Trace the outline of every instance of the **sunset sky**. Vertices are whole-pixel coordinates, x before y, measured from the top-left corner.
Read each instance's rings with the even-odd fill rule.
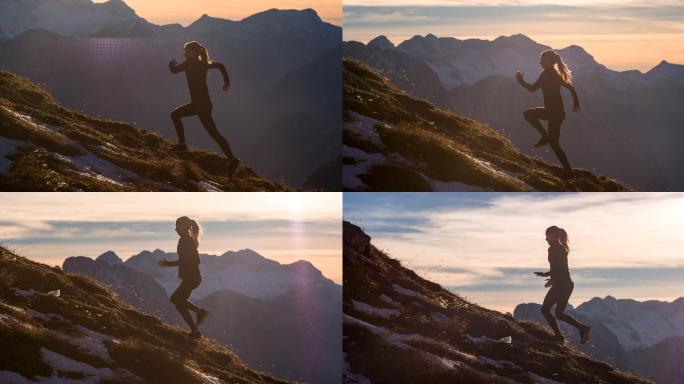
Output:
[[[372,237],[372,243],[420,274],[485,307],[512,312],[516,304],[528,302],[540,303],[546,292],[543,280],[531,272],[549,270],[544,230],[549,226],[557,225],[566,229],[571,239],[570,270],[576,287],[570,302],[575,306],[594,297],[612,296],[620,298],[673,300],[684,293],[684,194],[636,193],[625,194],[597,193],[523,194],[489,193],[359,194],[344,194],[344,218],[360,226]]]
[[[140,16],[156,24],[179,23],[185,25],[192,23],[204,14],[212,16],[234,20],[239,20],[258,12],[273,8],[284,9],[302,9],[311,8],[317,11],[321,18],[336,25],[341,25],[342,11],[341,0],[251,0],[247,1],[227,0],[195,0],[191,1],[183,0],[123,0]],[[97,0],[93,2],[100,3],[107,0]]]
[[[227,251],[251,248],[265,257],[286,264],[302,259],[310,262],[326,276],[338,283],[342,281],[341,234],[342,199],[339,193],[80,193],[54,193],[0,193],[0,243],[22,256],[51,265],[61,265],[65,257],[81,255],[94,258],[108,250],[114,250],[123,260],[143,250],[161,249],[168,252],[175,252],[178,237],[174,230],[176,217],[185,215],[198,220],[204,231],[199,252],[220,255]]]
[[[556,48],[562,48],[574,44],[584,47],[598,62],[616,70],[637,69],[646,72],[663,60],[684,65],[684,5],[681,1],[669,0],[602,0],[598,1],[518,0],[346,0],[344,10],[344,40],[354,40],[366,42],[382,33],[396,44],[416,35],[434,34],[443,37],[494,39],[499,36],[523,33],[539,43]]]

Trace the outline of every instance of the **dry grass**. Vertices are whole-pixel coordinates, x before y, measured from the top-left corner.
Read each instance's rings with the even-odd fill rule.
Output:
[[[0,370],[8,370],[20,373],[25,377],[46,376],[53,374],[52,368],[44,363],[40,355],[40,349],[45,348],[94,367],[124,368],[147,382],[182,383],[201,383],[206,381],[197,371],[220,378],[223,382],[238,383],[281,383],[285,382],[247,368],[233,352],[209,339],[192,340],[187,338],[187,332],[177,327],[164,323],[157,318],[139,312],[121,301],[107,289],[89,278],[77,275],[66,274],[59,269],[30,261],[0,247],[0,314],[9,315],[0,321]],[[79,337],[79,332],[75,324],[110,336],[111,340],[104,343],[112,361],[106,361],[91,351],[85,350],[68,341],[64,336]],[[62,291],[59,297],[41,294],[26,296],[18,295],[15,289],[46,292],[58,289]],[[29,308],[44,314],[55,314],[64,318],[46,321],[35,318],[24,310]],[[75,378],[83,374],[78,372],[59,373]]]
[[[543,191],[621,191],[630,189],[616,181],[582,170],[576,170],[575,176],[569,180],[563,179],[560,167],[522,153],[504,136],[487,126],[478,122],[438,108],[425,101],[408,96],[364,65],[355,61],[344,60],[344,106],[347,122],[351,119],[349,111],[381,121],[389,126],[375,126],[386,148],[378,148],[357,135],[345,131],[343,139],[345,145],[370,153],[380,152],[396,154],[414,163],[418,171],[433,179],[441,181],[456,181],[492,190],[509,191],[518,191],[531,188]],[[398,188],[395,190],[413,190],[414,186],[409,184],[409,188]],[[376,174],[373,179],[383,180]]]
[[[99,157],[136,174],[138,178],[126,179],[123,186],[117,186],[111,183],[86,182],[80,172],[68,172],[70,167],[62,168],[51,162],[45,165],[46,171],[26,163],[13,164],[8,175],[1,176],[0,181],[5,189],[18,190],[171,190],[176,189],[190,191],[202,190],[197,183],[201,181],[213,184],[218,189],[228,191],[284,191],[290,189],[272,181],[260,177],[251,169],[241,165],[232,176],[227,173],[229,161],[224,157],[208,151],[194,150],[182,155],[173,154],[170,150],[173,144],[156,134],[125,123],[94,118],[60,107],[47,92],[24,78],[5,71],[0,71],[0,135],[29,143],[27,147],[14,156],[20,157],[27,151],[38,150],[51,155],[56,153],[69,156],[77,156],[83,153],[80,146]],[[10,111],[30,116],[33,122],[55,127],[54,131],[40,129]]]

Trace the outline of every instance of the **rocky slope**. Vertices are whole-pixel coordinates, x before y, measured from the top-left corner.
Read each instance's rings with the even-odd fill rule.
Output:
[[[564,180],[560,166],[524,154],[501,134],[481,123],[441,109],[428,102],[414,98],[397,88],[365,65],[346,59],[343,64],[344,90],[343,165],[344,189],[362,191],[621,191],[630,189],[619,182],[583,169],[576,169],[574,178]]]
[[[154,133],[138,128],[126,123],[96,118],[62,107],[41,87],[13,73],[0,70],[0,189],[19,191],[283,191],[285,187],[259,176],[252,170],[242,165],[231,175],[228,171],[228,159],[206,150],[193,150],[184,154],[175,154],[170,151],[173,144]]]
[[[684,117],[680,107],[684,101],[684,66],[663,61],[647,73],[636,71],[614,71],[599,63],[581,47],[573,45],[557,50],[572,70],[582,106],[580,113],[569,113],[563,125],[561,141],[572,163],[618,178],[638,189],[649,190],[679,190],[684,184],[684,177],[679,166],[683,158],[677,144],[684,140],[681,129]],[[519,69],[530,83],[536,79],[541,70],[538,63],[539,53],[550,48],[523,35],[502,36],[492,40],[471,39],[463,40],[429,34],[425,36],[415,36],[395,46],[382,36],[364,44],[357,42],[345,42],[344,50],[345,56],[365,63],[378,71],[395,85],[412,96],[427,100],[442,108],[486,123],[507,137],[524,152],[555,161],[552,151],[535,149],[531,146],[537,134],[522,117],[522,111],[542,104],[541,93],[529,93],[519,86],[512,75]],[[570,94],[565,94],[566,110],[571,111]]]
[[[570,307],[568,311],[571,315],[592,326],[592,342],[586,345],[579,345],[575,339],[570,339],[574,347],[599,360],[610,362],[616,366],[662,384],[672,384],[681,383],[684,378],[684,370],[676,357],[684,350],[684,330],[682,326],[684,317],[684,297],[672,302],[648,301],[642,302],[626,299],[618,299],[608,296],[603,299],[595,298],[574,308]],[[545,321],[541,315],[539,304],[529,303],[518,305],[514,312],[515,319],[528,320],[544,325]],[[568,334],[575,334],[569,325],[560,322],[561,329]]]
[[[203,308],[209,309],[211,314],[202,326],[203,333],[234,350],[240,358],[250,366],[283,377],[313,383],[338,383],[342,373],[341,336],[341,287],[325,277],[310,263],[302,261],[284,265],[266,258],[251,250],[228,251],[221,256],[201,255],[202,284],[193,293],[192,300]],[[184,325],[183,321],[169,301],[169,296],[178,286],[177,270],[173,268],[159,268],[157,262],[163,258],[176,261],[177,254],[156,250],[142,252],[123,261],[113,252],[106,252],[95,259],[80,256],[67,258],[63,264],[63,270],[92,277],[113,290],[126,302],[147,313],[152,314],[173,324]]]
[[[248,383],[261,384],[286,382],[246,367],[231,350],[210,339],[191,340],[187,338],[187,332],[153,317],[137,311],[99,284],[82,276],[66,274],[58,269],[30,261],[0,247],[0,372],[0,382],[7,383],[47,382],[52,383],[85,382],[116,383]]]
[[[619,371],[608,364],[596,361],[570,347],[550,342],[551,333],[534,323],[518,321],[511,316],[480,307],[419,276],[373,246],[370,237],[354,224],[344,222],[344,319],[345,383],[405,383],[420,382],[443,383],[463,382],[472,383],[645,383],[649,382],[633,375]]]

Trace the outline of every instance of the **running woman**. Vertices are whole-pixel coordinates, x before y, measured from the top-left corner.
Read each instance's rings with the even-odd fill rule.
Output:
[[[540,55],[540,64],[543,70],[536,82],[532,84],[526,83],[523,73],[516,71],[515,77],[521,86],[532,92],[542,89],[544,101],[544,107],[531,108],[523,112],[524,118],[540,133],[541,137],[534,147],[541,147],[548,144],[554,152],[563,167],[567,177],[571,177],[573,172],[566,155],[560,145],[560,134],[561,126],[566,116],[560,91],[561,87],[565,87],[571,92],[573,100],[573,113],[580,110],[579,98],[572,83],[572,73],[559,55],[554,50],[547,50]],[[542,125],[540,120],[548,121],[548,132]]]

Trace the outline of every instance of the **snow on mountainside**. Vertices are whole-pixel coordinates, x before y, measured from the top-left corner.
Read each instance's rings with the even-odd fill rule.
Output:
[[[202,383],[277,384],[287,382],[247,367],[232,350],[208,338],[188,340],[187,331],[140,312],[124,302],[109,290],[91,279],[65,273],[61,270],[28,260],[0,247],[0,383],[7,384],[49,383],[141,383],[198,384]]]
[[[586,345],[580,345],[572,337],[568,338],[574,347],[598,360],[609,362],[620,368],[650,379],[660,384],[680,384],[684,378],[684,368],[678,360],[684,350],[684,297],[671,302],[651,301],[640,302],[629,299],[616,299],[610,296],[604,298],[594,298],[576,308],[568,307],[568,313],[592,327],[591,342]],[[540,305],[530,303],[517,305],[514,312],[515,319],[533,321],[543,326],[547,326],[540,312]],[[573,335],[576,331],[570,325],[560,322],[561,329],[568,335]]]
[[[603,323],[614,332],[621,344],[628,350],[650,346],[671,337],[684,337],[684,298],[680,298],[671,303],[658,301],[650,301],[640,302],[629,299],[617,299],[607,295],[604,299],[594,298],[577,307],[577,311],[595,320]]]
[[[94,3],[90,0],[3,0],[0,4],[0,24],[5,38],[13,38],[27,31],[34,29],[43,29],[69,36],[87,36],[96,35],[103,30],[121,25],[147,24],[145,20],[137,16],[134,11],[121,0],[112,0],[102,3]]]
[[[249,297],[265,299],[274,298],[290,290],[321,283],[335,285],[332,281],[324,277],[321,272],[310,263],[302,260],[289,264],[282,264],[264,257],[249,248],[238,251],[229,251],[220,256],[200,254],[200,269],[202,276],[202,284],[193,292],[196,297],[201,298],[218,291],[225,290],[233,291]],[[170,295],[179,285],[176,268],[161,269],[156,263],[163,258],[170,260],[177,260],[177,253],[167,253],[158,249],[152,252],[144,251],[131,257],[124,262],[111,251],[100,256],[95,260],[106,260],[112,262],[109,266],[120,264],[132,271],[143,273],[151,277]],[[84,273],[88,271],[91,264],[83,261],[83,256],[66,258],[63,265],[64,271]]]

